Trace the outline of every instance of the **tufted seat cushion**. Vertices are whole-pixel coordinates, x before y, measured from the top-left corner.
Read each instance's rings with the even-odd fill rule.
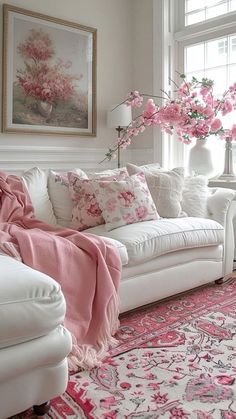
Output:
[[[224,229],[221,224],[213,220],[193,217],[183,217],[185,218],[163,219],[141,222],[120,227],[109,232],[106,231],[104,225],[99,226],[86,230],[87,231],[98,235],[110,237],[122,243],[126,246],[129,260],[129,265],[134,264],[141,263],[167,253],[183,249],[189,249],[197,247],[201,247],[219,245],[223,244],[224,238]]]
[[[8,256],[0,254],[0,264],[1,268],[0,273],[0,348],[2,348],[24,342],[46,335],[63,322],[65,310],[65,301],[60,288],[60,285],[51,278],[44,274],[39,272]]]

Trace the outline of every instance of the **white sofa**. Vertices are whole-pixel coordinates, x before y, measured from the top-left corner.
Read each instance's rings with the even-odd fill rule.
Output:
[[[233,219],[236,213],[236,192],[229,189],[211,188],[207,203],[208,211],[207,218],[188,217],[147,221],[120,227],[108,232],[103,225],[91,228],[85,231],[102,236],[118,248],[123,264],[123,271],[119,290],[120,302],[120,311],[124,312],[135,308],[213,281],[221,280],[231,274],[233,268],[234,250],[234,238]],[[35,404],[39,405],[65,390],[67,379],[67,366],[65,358],[70,350],[70,335],[61,325],[65,311],[64,301],[58,285],[54,280],[5,255],[0,255],[0,383],[0,419],[6,418]],[[58,196],[52,188],[45,172],[35,168],[23,175],[25,180],[37,217],[51,224],[56,224],[58,220],[55,216],[55,210],[66,206],[69,212],[71,203],[65,200],[65,196]]]
[[[233,220],[236,213],[236,192],[230,189],[218,188],[209,188],[209,195],[207,199],[207,218],[187,217],[172,219],[165,219],[146,221],[117,228],[107,232],[104,224],[83,231],[98,235],[103,237],[117,247],[120,253],[123,265],[122,277],[119,290],[120,300],[120,311],[124,312],[215,280],[227,277],[233,271],[234,249],[234,233]],[[49,223],[70,226],[70,220],[72,203],[67,188],[61,189],[62,193],[52,181],[50,173],[34,168],[24,174],[24,179],[33,203],[37,217]],[[65,211],[69,217],[62,219]],[[77,173],[83,172],[79,168]]]

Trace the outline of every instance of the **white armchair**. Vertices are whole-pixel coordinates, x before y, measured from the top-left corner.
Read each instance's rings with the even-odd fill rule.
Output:
[[[69,333],[62,325],[65,314],[65,301],[62,293],[59,284],[49,277],[24,265],[19,261],[8,256],[0,254],[0,419],[4,419],[34,406],[35,414],[42,415],[50,408],[49,400],[65,391],[68,379],[67,356],[71,349],[71,337]]]

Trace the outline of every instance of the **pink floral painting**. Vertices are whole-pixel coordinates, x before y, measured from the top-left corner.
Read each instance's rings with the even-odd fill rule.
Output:
[[[4,72],[4,131],[19,131],[89,135],[95,135],[95,55],[96,29],[85,27],[81,25],[52,18],[23,10],[6,5],[4,9],[5,22],[4,35],[4,50],[6,61]]]

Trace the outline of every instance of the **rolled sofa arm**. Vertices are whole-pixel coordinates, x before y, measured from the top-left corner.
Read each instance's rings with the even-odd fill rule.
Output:
[[[208,217],[218,222],[223,226],[225,230],[224,247],[224,265],[222,275],[223,277],[231,273],[233,269],[233,265],[235,248],[235,239],[234,218],[236,215],[236,191],[231,189],[223,188],[213,188],[209,187],[210,194],[207,201]]]

